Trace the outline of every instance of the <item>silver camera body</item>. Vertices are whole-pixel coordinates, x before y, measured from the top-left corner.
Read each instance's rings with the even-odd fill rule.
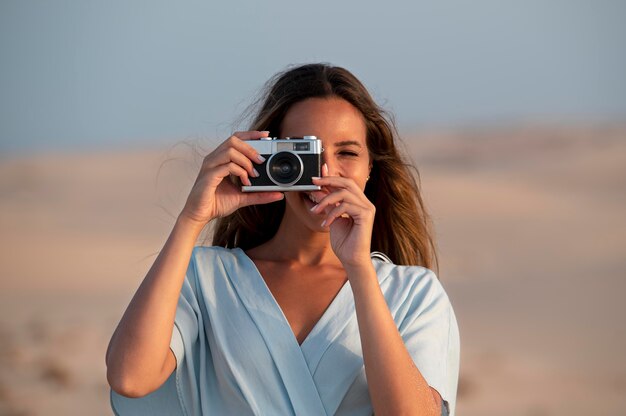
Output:
[[[256,178],[249,176],[251,186],[242,186],[242,191],[247,192],[272,191],[309,191],[320,190],[321,187],[313,184],[312,177],[321,177],[321,164],[322,142],[315,136],[304,136],[300,138],[262,138],[258,140],[247,141],[247,143],[256,149],[266,160],[261,164],[254,163],[254,167],[258,171],[260,176]]]

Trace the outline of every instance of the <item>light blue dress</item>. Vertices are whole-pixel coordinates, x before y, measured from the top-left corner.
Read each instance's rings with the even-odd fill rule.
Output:
[[[196,247],[193,252],[179,300],[170,346],[177,360],[177,367],[168,380],[156,391],[142,398],[130,399],[111,392],[111,404],[116,415],[333,415],[352,416],[371,415],[373,411],[368,391],[353,296],[349,282],[344,285],[302,344],[298,343],[287,320],[252,260],[240,249],[226,249],[218,247]],[[430,386],[436,389],[449,404],[450,414],[454,416],[459,368],[459,333],[456,319],[447,295],[433,272],[420,266],[396,266],[385,260],[383,256],[373,255],[372,259],[382,291],[404,342],[417,367]]]

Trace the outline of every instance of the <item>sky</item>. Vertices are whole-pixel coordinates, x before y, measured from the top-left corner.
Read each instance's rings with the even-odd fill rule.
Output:
[[[1,0],[0,5],[0,154],[8,155],[50,151],[66,151],[170,143],[180,138],[226,137],[242,125],[233,124],[270,76],[292,64],[323,61],[346,67],[364,82],[379,103],[393,112],[401,130],[534,121],[566,122],[626,121],[626,4],[623,0],[492,0],[384,1],[237,1],[73,1]]]

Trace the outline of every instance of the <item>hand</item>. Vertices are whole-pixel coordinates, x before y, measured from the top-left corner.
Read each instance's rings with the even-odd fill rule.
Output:
[[[313,183],[320,186],[329,193],[311,210],[316,213],[324,212],[327,214],[323,226],[330,228],[331,247],[345,267],[363,266],[365,264],[370,264],[370,251],[375,208],[356,183],[350,178],[335,176],[324,176],[320,178],[313,178]]]
[[[262,163],[259,153],[244,141],[267,137],[268,132],[248,131],[235,133],[204,158],[202,166],[180,215],[190,219],[203,226],[214,218],[223,217],[244,206],[269,203],[281,200],[285,196],[279,192],[261,192],[245,193],[227,177],[231,175],[238,177],[244,185],[250,185],[249,176],[255,177],[259,175],[254,169],[253,163]]]

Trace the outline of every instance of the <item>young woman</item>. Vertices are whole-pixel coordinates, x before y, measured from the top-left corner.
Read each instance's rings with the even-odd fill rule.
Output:
[[[459,336],[456,320],[448,298],[433,271],[436,257],[427,214],[409,165],[402,161],[395,144],[395,128],[359,81],[345,69],[320,63],[291,68],[270,80],[250,131],[235,133],[204,159],[199,175],[165,245],[132,300],[111,339],[106,359],[113,408],[117,414],[252,415],[427,415],[454,414],[459,365]],[[242,193],[241,184],[248,185],[262,159],[249,142],[270,135],[280,137],[316,136],[323,141],[322,176],[312,179],[320,191]],[[203,227],[216,220],[212,247],[193,247]]]

